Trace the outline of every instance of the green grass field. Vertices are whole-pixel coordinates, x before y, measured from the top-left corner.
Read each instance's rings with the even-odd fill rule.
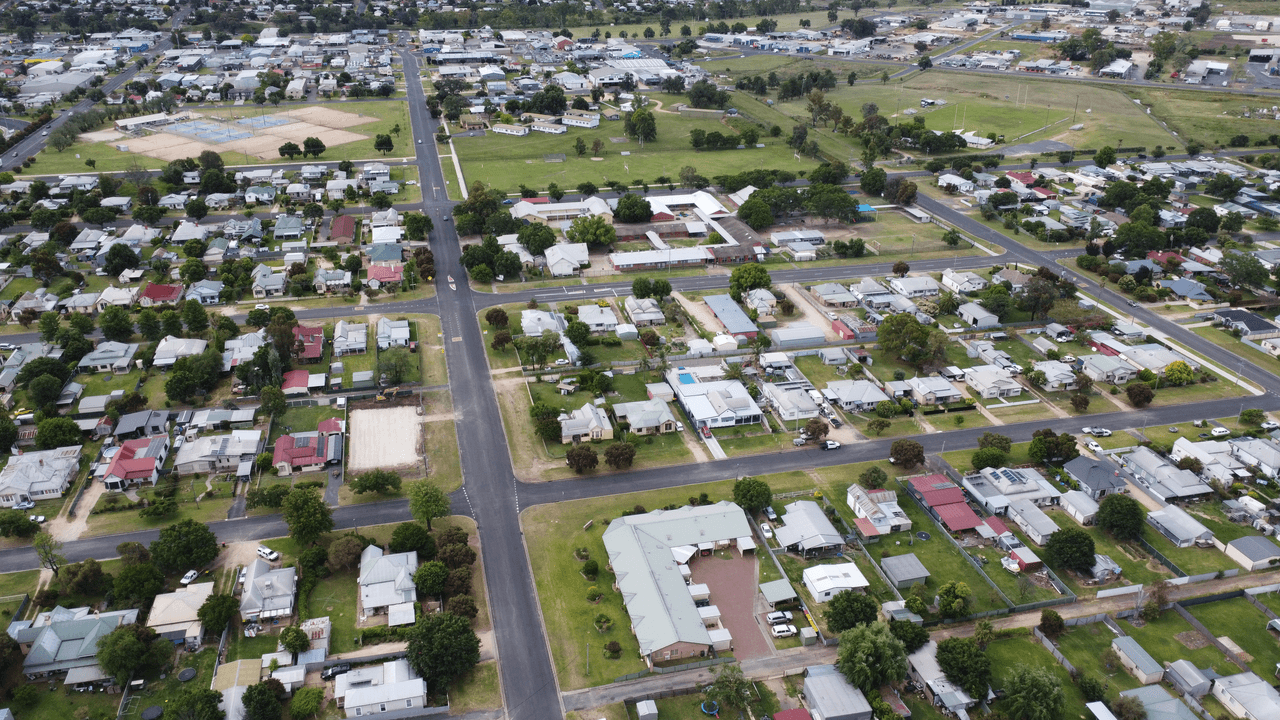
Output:
[[[1036,639],[1028,637],[1016,637],[991,643],[987,646],[986,653],[991,662],[993,688],[1002,688],[1005,681],[1016,666],[1024,665],[1049,671],[1058,679],[1063,689],[1066,701],[1062,717],[1088,717],[1083,696],[1069,674]],[[996,710],[1001,706],[996,702]]]
[[[451,684],[449,698],[451,712],[462,713],[502,707],[496,660],[478,664]]]
[[[689,165],[708,178],[762,167],[809,170],[819,163],[809,158],[797,160],[782,138],[766,138],[761,140],[767,147],[694,153],[689,143],[689,133],[695,129],[728,133],[730,128],[714,120],[686,118],[674,113],[658,111],[656,115],[658,139],[641,148],[637,142],[614,143],[610,138],[623,137],[621,122],[606,122],[594,129],[575,128],[563,135],[536,133],[520,138],[490,133],[483,137],[458,137],[453,142],[462,163],[463,174],[468,185],[478,180],[490,187],[507,192],[515,191],[520,183],[535,188],[546,188],[551,181],[568,190],[587,180],[601,186],[610,181],[633,182],[640,179],[651,181],[660,176],[677,177],[682,167]],[[576,155],[573,144],[581,137],[589,149],[597,138],[604,143],[602,161],[592,160],[590,149],[584,158]],[[544,155],[565,154],[564,162],[544,163]]]
[[[1227,636],[1253,658],[1245,660],[1252,670],[1262,676],[1274,673],[1277,664],[1280,660],[1280,648],[1271,632],[1264,629],[1269,618],[1242,597],[1190,607],[1188,611],[1217,637]]]
[[[1149,584],[1173,577],[1172,573],[1138,546],[1132,543],[1121,543],[1094,525],[1080,527],[1065,511],[1053,509],[1045,511],[1061,528],[1080,528],[1093,539],[1096,553],[1106,555],[1122,567],[1122,581],[1105,586],[1109,588],[1127,584]],[[1081,577],[1073,573],[1055,568],[1056,574],[1078,595],[1094,594],[1096,587],[1083,585]]]
[[[1107,694],[1112,698],[1120,691],[1137,688],[1142,684],[1120,666],[1109,671],[1098,661],[1103,652],[1110,647],[1112,640],[1117,636],[1104,624],[1099,622],[1077,627],[1058,638],[1058,650],[1082,673],[1110,684],[1113,690]]]
[[[356,649],[357,594],[358,584],[358,571],[354,569],[333,574],[327,578],[320,580],[312,592],[309,601],[309,617],[329,616],[331,623],[330,652],[336,654]]]
[[[1125,619],[1117,622],[1127,635],[1134,637],[1149,654],[1159,663],[1173,662],[1179,659],[1187,659],[1200,668],[1210,667],[1219,674],[1226,675],[1238,672],[1238,668],[1217,649],[1210,645],[1191,649],[1179,639],[1179,635],[1200,644],[1202,637],[1189,624],[1173,611],[1165,611],[1157,621],[1145,623],[1144,627],[1136,627]]]
[[[1238,134],[1246,134],[1252,139],[1263,139],[1280,131],[1280,121],[1263,118],[1261,113],[1253,113],[1254,117],[1246,119],[1240,116],[1243,109],[1271,108],[1275,101],[1263,96],[1230,94],[1171,89],[1133,88],[1125,91],[1151,108],[1152,116],[1168,123],[1170,129],[1177,132],[1184,141],[1194,140],[1213,147],[1223,147],[1231,137]],[[1138,144],[1130,143],[1127,134],[1125,145]]]

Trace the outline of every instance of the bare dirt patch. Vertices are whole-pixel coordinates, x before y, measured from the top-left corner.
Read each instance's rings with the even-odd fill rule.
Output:
[[[679,301],[689,315],[703,326],[705,330],[712,332],[719,332],[724,328],[708,306],[700,300],[690,300],[681,293],[675,292],[672,296]]]
[[[804,317],[801,319],[809,321],[808,323],[824,331],[824,336],[827,341],[835,341],[839,339],[838,335],[831,328],[831,321],[818,309],[814,305],[801,295],[801,290],[794,285],[782,286],[783,293],[789,298]],[[801,318],[778,323],[783,326],[792,324]]]
[[[125,137],[124,133],[114,130],[103,130],[101,131],[84,133],[79,136],[80,140],[86,142],[108,142]]]
[[[1233,640],[1227,636],[1220,636],[1217,640],[1247,663],[1251,662],[1254,658],[1252,655],[1245,651]]]
[[[381,468],[389,469],[415,464],[419,461],[419,426],[422,420],[418,415],[415,406],[406,406],[371,409],[353,409],[350,415],[351,429],[351,442],[348,470],[353,473],[365,470]]]
[[[309,106],[285,111],[277,114],[331,128],[344,128],[374,122],[379,119],[374,116],[366,116],[354,113],[333,109],[315,106]]]
[[[1209,641],[1200,633],[1196,631],[1185,631],[1176,635],[1175,638],[1186,647],[1191,650],[1199,649],[1209,645]]]

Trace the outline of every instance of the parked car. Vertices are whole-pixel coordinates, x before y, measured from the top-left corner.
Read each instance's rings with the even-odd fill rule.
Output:
[[[784,623],[789,623],[793,618],[793,614],[789,611],[775,611],[767,614],[766,619],[771,625],[776,625]]]
[[[1216,427],[1211,430],[1210,434],[1214,437],[1220,437],[1229,435],[1231,432],[1230,430],[1224,427]]]
[[[796,626],[787,624],[788,625],[776,625],[771,628],[771,633],[774,638],[784,638],[791,637],[797,634]]]
[[[241,567],[239,572],[238,579],[238,584],[242,585],[246,582],[247,578],[247,567]]]
[[[1170,433],[1178,433],[1179,431],[1178,427],[1174,426],[1170,426],[1168,429],[1169,434]]]
[[[321,674],[322,680],[327,680],[332,679],[339,675],[343,674],[350,671],[351,667],[351,663],[341,663],[324,669]]]
[[[260,303],[255,305],[255,310],[269,310],[270,306],[266,304]]]
[[[1113,434],[1109,429],[1098,427],[1083,427],[1081,433],[1095,436],[1096,437],[1109,437]]]
[[[700,429],[704,438],[711,438],[712,434],[710,429],[708,426],[704,426]]]
[[[777,516],[776,512],[772,506],[765,506],[764,512],[767,518],[772,521],[777,521]]]
[[[40,515],[30,515],[29,518],[30,521],[40,524],[46,523],[46,516]]]
[[[199,570],[192,569],[185,573],[179,583],[185,586],[188,585],[194,581],[199,577]]]
[[[1104,452],[1102,447],[1095,441],[1091,440],[1086,443],[1086,448],[1095,453],[1100,454]]]
[[[20,510],[24,510],[31,509],[35,507],[34,501],[27,500],[14,505],[14,509]]]
[[[257,549],[257,554],[264,559],[274,562],[280,558],[280,553],[272,549],[265,546],[259,546]]]
[[[841,445],[838,441],[830,440],[825,440],[821,447],[822,450],[835,450],[840,449]]]
[[[762,533],[766,539],[773,539],[773,531],[771,527],[768,523],[763,523],[760,525]]]
[[[684,430],[684,426],[682,422],[677,421],[676,424],[676,428],[677,432],[683,432]]]
[[[1268,421],[1261,424],[1261,428],[1265,430],[1272,430],[1280,428],[1280,423],[1273,421]],[[0,349],[4,349],[3,345],[0,345]]]

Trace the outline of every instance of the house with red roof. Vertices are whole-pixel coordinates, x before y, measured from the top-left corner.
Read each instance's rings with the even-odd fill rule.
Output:
[[[306,369],[298,369],[284,373],[281,388],[286,396],[291,395],[307,395],[308,389],[310,375]]]
[[[338,215],[331,221],[330,225],[329,240],[337,244],[348,244],[353,243],[355,231],[355,220],[353,216],[349,215]]]
[[[922,501],[934,516],[940,522],[951,532],[956,533],[977,528],[983,522],[967,503],[964,490],[944,476],[939,474],[911,478],[908,488],[910,493]]]
[[[139,304],[143,307],[153,307],[163,305],[175,305],[182,297],[185,288],[180,284],[168,284],[150,283],[139,295]]]
[[[170,449],[170,438],[166,435],[158,435],[150,437],[128,440],[121,444],[111,456],[103,481],[108,490],[122,491],[131,486],[148,482],[154,486],[158,480],[158,471],[163,465]]]
[[[1035,187],[1030,189],[1036,195],[1038,200],[1057,200],[1057,193],[1045,187]]]
[[[280,476],[288,476],[294,473],[312,472],[322,470],[326,465],[341,463],[343,453],[343,423],[334,417],[320,422],[316,431],[283,435],[276,440],[273,455],[273,463]]]
[[[298,325],[293,327],[293,332],[295,339],[295,348],[294,357],[303,363],[313,363],[319,361],[323,355],[324,333],[323,328],[315,328]],[[299,352],[299,343],[301,347]]]
[[[390,283],[393,284],[402,282],[403,278],[403,265],[396,264],[391,266],[377,265],[371,265],[367,272],[366,284],[373,289],[379,289],[382,285]]]
[[[1166,265],[1170,260],[1175,260],[1182,264],[1188,262],[1184,257],[1177,252],[1173,251],[1157,251],[1153,250],[1148,252],[1147,259],[1162,265]]]

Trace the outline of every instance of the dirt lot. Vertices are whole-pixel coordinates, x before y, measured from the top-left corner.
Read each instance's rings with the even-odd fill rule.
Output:
[[[672,297],[676,299],[690,316],[702,325],[705,330],[715,333],[720,333],[724,331],[724,327],[703,300],[690,300],[678,292],[673,292]]]
[[[803,317],[785,321],[779,321],[779,326],[784,327],[802,321],[806,321],[813,326],[823,330],[825,339],[832,342],[839,340],[839,336],[831,328],[831,320],[824,315],[824,311],[819,310],[815,305],[804,297],[804,290],[796,285],[786,285],[781,288],[785,295],[790,298]]]
[[[365,470],[380,468],[388,469],[415,464],[420,460],[418,450],[421,420],[414,406],[407,406],[372,409],[353,409],[350,414],[351,428],[351,442],[348,469],[352,474]]]

